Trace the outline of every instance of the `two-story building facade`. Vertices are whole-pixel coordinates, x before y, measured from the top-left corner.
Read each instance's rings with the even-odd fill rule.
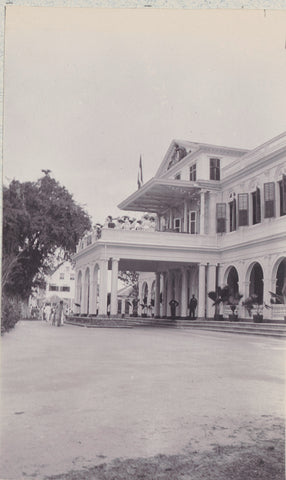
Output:
[[[188,303],[191,295],[195,294],[198,299],[198,317],[213,317],[214,309],[207,293],[227,284],[247,298],[252,292],[257,295],[261,304],[270,304],[270,291],[278,294],[283,300],[265,313],[266,317],[281,319],[285,313],[286,239],[286,132],[253,150],[249,150],[176,140],[172,141],[154,177],[126,199],[119,206],[122,210],[150,212],[156,215],[156,231],[142,230],[103,229],[100,235],[93,232],[80,245],[74,257],[76,264],[76,298],[82,313],[94,314],[98,308],[99,315],[107,315],[107,270],[111,269],[111,315],[117,315],[117,280],[118,270],[132,270],[140,272],[154,272],[156,283],[148,288],[154,297],[154,316],[170,316],[169,300],[175,299],[179,302],[178,315],[184,318],[188,316]],[[247,317],[246,309],[240,308],[240,316]],[[145,296],[142,290],[140,296]]]

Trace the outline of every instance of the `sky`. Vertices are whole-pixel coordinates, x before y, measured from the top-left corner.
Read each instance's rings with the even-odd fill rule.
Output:
[[[42,175],[41,169],[50,169],[54,177],[74,195],[74,199],[86,209],[93,221],[103,223],[106,216],[125,214],[117,209],[117,205],[137,189],[137,177],[140,154],[143,160],[144,183],[154,176],[173,138],[243,148],[254,148],[286,130],[286,11],[240,10],[182,10],[19,7],[7,6],[5,32],[3,174],[4,185],[14,178],[21,181],[35,180]]]

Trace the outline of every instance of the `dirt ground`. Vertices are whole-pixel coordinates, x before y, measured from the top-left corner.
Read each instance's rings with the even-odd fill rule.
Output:
[[[22,322],[2,340],[2,358],[1,447],[0,480],[7,480],[129,480],[170,480],[284,480],[285,355],[285,345],[283,339],[265,338],[210,332],[162,329],[87,329],[67,325],[62,328],[53,327],[42,322]]]
[[[158,455],[154,457],[121,460],[117,459],[108,464],[104,463],[81,471],[72,471],[66,474],[46,477],[46,480],[153,480],[209,480],[285,480],[284,445],[283,440],[277,440],[275,444],[251,446],[247,445],[223,447],[215,445],[212,451],[200,453],[195,451],[179,455]]]

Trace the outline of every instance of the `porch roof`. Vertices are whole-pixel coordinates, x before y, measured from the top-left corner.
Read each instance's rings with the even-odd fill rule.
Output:
[[[198,182],[180,180],[156,178],[154,177],[145,184],[139,189],[128,197],[118,205],[119,209],[133,211],[144,211],[162,213],[167,209],[171,207],[174,207],[182,202],[185,198],[190,198],[200,191],[202,187]]]

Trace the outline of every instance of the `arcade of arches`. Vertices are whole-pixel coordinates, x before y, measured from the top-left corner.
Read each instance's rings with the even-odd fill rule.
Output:
[[[173,299],[178,300],[177,316],[188,317],[188,303],[193,293],[198,299],[197,317],[202,317],[212,318],[214,314],[213,302],[207,297],[207,292],[215,290],[216,286],[229,285],[233,294],[240,292],[243,296],[242,300],[252,294],[257,294],[260,305],[271,304],[271,292],[275,293],[273,308],[286,305],[286,257],[281,257],[271,262],[262,261],[241,262],[236,265],[191,264],[174,267],[170,262],[170,267],[160,272],[150,273],[149,278],[139,284],[139,295],[140,303],[155,306],[149,310],[149,314],[158,317],[170,317],[169,301]],[[106,315],[110,307],[110,314],[116,316],[118,312],[117,284],[118,280],[118,258],[99,260],[95,265],[79,269],[76,273],[76,304],[78,308],[78,313],[86,315]],[[107,302],[108,294],[107,279],[109,266],[111,271],[111,283],[110,302]],[[248,315],[243,307],[239,306],[239,316],[246,319]]]

